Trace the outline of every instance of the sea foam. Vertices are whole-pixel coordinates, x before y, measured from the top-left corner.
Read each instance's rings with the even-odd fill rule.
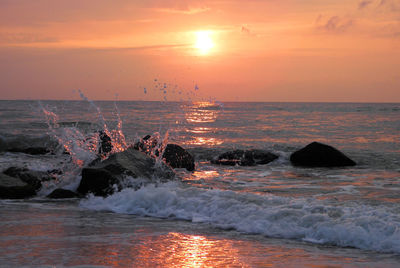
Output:
[[[362,205],[354,203],[345,206],[335,205],[326,201],[309,198],[297,198],[281,197],[273,195],[262,195],[210,189],[201,189],[193,187],[184,186],[176,182],[156,185],[152,184],[145,186],[138,190],[127,188],[106,198],[91,196],[79,203],[82,207],[95,210],[155,217],[188,220],[194,222],[207,223],[215,227],[226,229],[233,229],[240,232],[264,235],[270,237],[296,239],[321,244],[325,244],[386,252],[393,252],[400,253],[400,217],[388,207]]]

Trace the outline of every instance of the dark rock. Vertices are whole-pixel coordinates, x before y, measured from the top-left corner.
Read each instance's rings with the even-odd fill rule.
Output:
[[[102,162],[96,165],[96,167],[104,168],[110,172],[115,175],[127,175],[131,176],[135,178],[140,177],[149,178],[153,175],[155,167],[155,160],[143,153],[135,150],[129,147],[128,149],[120,153],[113,154],[109,158]]]
[[[82,179],[78,191],[79,193],[84,194],[91,192],[97,195],[105,196],[112,193],[116,190],[120,190],[124,184],[125,177],[129,176],[133,178],[138,178],[145,179],[150,182],[155,180],[166,181],[174,178],[174,174],[172,170],[164,164],[156,165],[156,160],[143,153],[136,150],[131,147],[122,152],[111,155],[109,158],[101,162],[97,160],[91,163],[91,167],[85,168],[82,171]]]
[[[113,193],[114,191],[113,185],[118,184],[119,180],[112,174],[108,171],[104,169],[100,168],[83,168],[82,171],[82,179],[78,188],[77,191],[82,194],[92,193],[99,196],[105,196]]]
[[[159,153],[157,149],[155,152],[153,152],[156,147],[157,147],[158,143],[158,139],[153,137],[150,135],[146,135],[139,141],[134,144],[133,148],[136,150],[138,150],[147,154],[150,155],[154,153],[155,157],[159,155]]]
[[[33,155],[42,155],[47,154],[53,152],[47,148],[43,147],[29,147],[27,148],[11,148],[7,150],[10,152],[15,152],[28,154]]]
[[[99,131],[100,145],[99,150],[99,154],[104,155],[110,152],[111,152],[113,147],[111,138],[103,131],[101,131],[103,130]]]
[[[99,157],[97,157],[97,158],[93,160],[93,161],[88,164],[88,167],[93,167],[101,163],[102,161],[103,160]]]
[[[0,198],[5,199],[19,199],[28,198],[33,196],[37,194],[34,187],[22,181],[21,179],[9,176],[5,174],[1,173],[0,174]]]
[[[80,197],[78,196],[80,195],[72,191],[60,188],[59,188],[57,189],[56,189],[51,193],[48,195],[47,196],[48,198],[55,199],[72,198]]]
[[[312,142],[312,143],[301,149],[295,152],[290,156],[290,160],[292,164],[297,166],[312,167],[330,167],[353,166],[357,164],[341,152],[331,146],[324,144],[316,142]]]
[[[235,151],[230,151],[222,154],[215,159],[211,160],[211,163],[215,164],[224,165],[228,165],[253,166],[258,164],[260,165],[267,164],[273,161],[279,157],[274,154],[267,151],[259,150],[233,150]]]
[[[192,155],[180,146],[175,144],[167,144],[166,148],[164,149],[163,156],[162,156],[166,163],[172,167],[173,168],[185,168],[189,171],[194,171],[195,167],[194,159]]]
[[[23,153],[35,155],[39,155],[44,154],[53,153],[59,145],[57,141],[49,136],[45,135],[40,137],[29,137],[25,134],[15,135],[8,137],[0,137],[0,151],[10,152]]]
[[[6,170],[3,173],[9,176],[21,179],[21,180],[29,185],[33,186],[36,191],[40,189],[42,186],[42,181],[50,180],[51,179],[47,172],[33,171],[25,168],[11,167]]]
[[[173,168],[185,168],[189,171],[194,171],[195,167],[194,160],[193,156],[190,153],[180,146],[175,144],[167,144],[163,152],[162,158],[164,159],[167,164]],[[159,151],[157,147],[159,144],[158,139],[153,137],[149,135],[147,135],[138,142],[132,147],[135,149],[141,151],[151,156],[155,157],[159,157]]]

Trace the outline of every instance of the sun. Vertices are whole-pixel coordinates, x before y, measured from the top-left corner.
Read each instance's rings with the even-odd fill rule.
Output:
[[[201,55],[204,55],[209,54],[210,50],[214,47],[214,43],[211,37],[211,32],[209,31],[200,31],[196,32],[196,41],[195,46],[198,50]]]

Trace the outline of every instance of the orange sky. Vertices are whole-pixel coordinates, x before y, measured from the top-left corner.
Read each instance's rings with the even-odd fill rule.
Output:
[[[90,99],[114,99],[117,93],[120,100],[186,100],[197,98],[224,101],[287,101],[400,102],[400,0],[247,0],[184,1],[160,0],[132,1],[120,0],[0,0],[0,99],[79,99],[78,89],[82,90]],[[202,54],[196,46],[197,31],[206,31],[214,46]]]

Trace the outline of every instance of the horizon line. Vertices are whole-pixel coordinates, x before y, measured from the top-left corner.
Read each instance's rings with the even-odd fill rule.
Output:
[[[332,104],[336,103],[353,104],[400,104],[400,102],[395,102],[383,101],[379,102],[357,101],[230,101],[216,100],[212,101],[206,100],[185,100],[187,101],[179,100],[181,101],[175,100],[171,101],[167,100],[120,100],[100,99],[94,100],[96,99],[89,99],[89,101],[100,102],[159,102],[174,103],[197,102],[210,102],[233,103],[326,103]],[[0,101],[87,101],[82,99],[0,99]]]

